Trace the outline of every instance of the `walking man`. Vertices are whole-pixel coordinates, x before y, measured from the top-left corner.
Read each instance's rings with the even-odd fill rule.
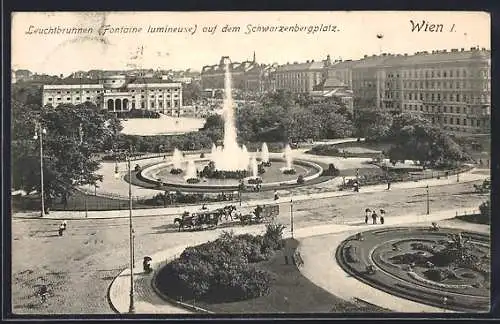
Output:
[[[388,180],[387,185],[387,190],[390,190],[391,184],[390,180]]]
[[[375,211],[374,211],[372,215],[372,218],[373,224],[377,224],[377,215]]]
[[[274,200],[278,200],[279,198],[278,192],[276,189],[274,192]]]

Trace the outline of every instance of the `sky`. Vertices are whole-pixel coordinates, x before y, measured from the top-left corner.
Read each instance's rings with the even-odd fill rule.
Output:
[[[445,12],[407,11],[391,12],[349,11],[291,12],[17,12],[12,15],[12,69],[28,69],[32,72],[67,75],[77,70],[106,69],[127,69],[132,67],[179,70],[188,68],[199,71],[205,65],[217,64],[222,56],[228,56],[235,62],[252,59],[255,50],[257,63],[277,63],[281,64],[324,59],[329,54],[332,59],[360,59],[366,54],[370,55],[379,53],[412,54],[418,51],[478,47],[490,49],[490,15],[483,12]],[[94,32],[83,34],[46,34],[32,33],[36,29],[52,28],[92,28]],[[305,26],[305,31],[247,32],[249,26]],[[443,24],[442,32],[412,30],[412,23]],[[151,27],[183,27],[188,32],[152,33],[147,31]],[[109,29],[122,28],[143,28],[138,32],[115,32]],[[222,32],[222,26],[240,27],[238,32]],[[104,26],[109,26],[104,35],[98,31]],[[141,46],[143,54],[133,58]],[[313,31],[323,25],[325,31]],[[308,33],[309,27],[313,32]],[[383,36],[380,40],[377,35]]]

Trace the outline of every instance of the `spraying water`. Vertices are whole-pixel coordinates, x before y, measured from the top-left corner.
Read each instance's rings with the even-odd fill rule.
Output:
[[[282,167],[282,171],[288,170],[292,170],[293,169],[292,164],[293,164],[292,151],[290,145],[287,145],[285,148],[284,152],[284,156],[286,164],[286,165],[283,169]]]
[[[188,160],[187,167],[185,175],[185,180],[193,178],[197,178],[197,170],[195,164],[193,160]]]
[[[212,154],[211,158],[214,163],[217,170],[233,171],[240,170],[247,170],[249,165],[249,155],[245,146],[239,148],[237,141],[237,131],[234,116],[234,106],[231,89],[231,82],[230,63],[229,58],[225,58],[225,83],[223,107],[224,129],[223,147],[212,147]]]
[[[267,144],[264,142],[262,145],[262,149],[261,156],[262,162],[267,163],[269,162],[269,153]]]
[[[250,163],[252,175],[254,177],[258,177],[258,166],[257,161],[254,155],[251,159]]]
[[[175,148],[173,154],[172,161],[173,163],[173,167],[176,169],[181,169],[181,164],[183,159],[182,152]]]

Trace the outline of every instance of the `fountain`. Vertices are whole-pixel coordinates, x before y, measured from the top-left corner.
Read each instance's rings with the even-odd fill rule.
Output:
[[[232,97],[231,86],[230,62],[229,58],[225,58],[225,84],[223,108],[224,128],[224,132],[223,147],[212,147],[212,154],[211,159],[215,165],[215,169],[221,171],[240,171],[247,170],[249,165],[249,155],[245,146],[239,147],[237,141],[237,132],[234,117],[234,105]]]
[[[171,174],[178,174],[182,173],[181,162],[182,164],[183,157],[182,152],[175,148],[173,153],[172,160],[173,166],[171,170],[170,171]]]
[[[193,182],[199,182],[199,180],[197,176],[197,171],[196,166],[193,160],[188,160],[186,171],[184,178],[188,183]]]
[[[257,161],[255,157],[255,156],[251,158],[250,164],[252,173],[252,177],[258,177],[258,166]]]
[[[262,145],[261,159],[264,166],[270,166],[269,156],[269,152],[267,144],[264,142]]]
[[[292,152],[290,145],[287,144],[284,151],[284,156],[286,164],[285,167],[281,168],[282,173],[289,174],[293,174],[295,173],[295,169],[292,166],[293,163]]]
[[[191,160],[182,157],[182,152],[175,149],[171,163],[165,162],[145,168],[140,174],[143,180],[150,183],[160,183],[172,184],[179,188],[201,188],[208,191],[235,190],[239,188],[240,181],[245,181],[249,184],[262,185],[262,188],[271,188],[275,186],[301,185],[320,176],[323,170],[321,166],[313,162],[301,160],[293,161],[292,156],[292,151],[289,145],[284,149],[284,159],[271,158],[267,143],[262,143],[262,151],[249,152],[245,145],[239,146],[237,142],[237,132],[234,113],[235,108],[232,100],[230,65],[229,58],[226,57],[224,62],[225,68],[225,86],[223,106],[224,132],[222,145],[213,144],[208,161],[203,157]],[[182,165],[182,161],[187,163],[187,167],[180,169],[178,174],[173,174],[173,170]],[[300,178],[296,176],[300,171]]]

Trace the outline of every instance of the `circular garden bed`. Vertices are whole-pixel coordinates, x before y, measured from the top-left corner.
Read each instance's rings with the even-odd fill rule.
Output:
[[[369,231],[353,235],[341,243],[336,252],[337,261],[346,272],[366,283],[392,294],[411,300],[438,307],[452,309],[457,311],[476,312],[488,311],[490,306],[490,238],[486,235],[473,232],[465,232],[455,229],[441,229],[435,232],[429,228],[392,228]]]

